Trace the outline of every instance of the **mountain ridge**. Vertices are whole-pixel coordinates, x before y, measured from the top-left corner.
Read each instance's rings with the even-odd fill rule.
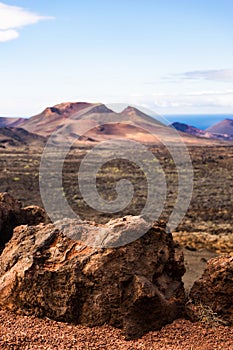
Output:
[[[76,135],[80,140],[99,141],[120,137],[133,139],[137,141],[152,142],[153,135],[160,134],[160,141],[163,137],[167,137],[171,126],[185,139],[185,142],[200,142],[200,139],[226,141],[233,141],[233,119],[227,119],[205,130],[202,130],[190,125],[178,122],[172,123],[167,127],[158,120],[135,107],[129,105],[120,112],[115,112],[101,103],[77,102],[63,102],[46,108],[40,113],[27,119],[25,118],[0,118],[0,127],[14,126],[25,129],[30,133],[39,135],[47,138],[53,133],[59,130],[69,130],[70,135]],[[232,128],[232,134],[222,133],[222,129],[218,127],[222,125],[229,133],[229,123]]]
[[[0,128],[5,127],[15,127],[19,125],[23,122],[25,118],[15,117],[0,117]]]
[[[0,147],[2,148],[6,148],[6,146],[11,146],[15,147],[24,146],[31,146],[40,147],[44,146],[46,142],[46,138],[36,134],[28,132],[28,131],[22,128],[16,127],[2,127],[4,128],[0,128]]]
[[[206,129],[206,131],[213,133],[217,133],[222,134],[232,135],[233,138],[233,119],[227,118],[217,123]]]
[[[169,124],[173,127],[178,131],[188,133],[186,134],[192,135],[203,138],[216,140],[223,141],[233,141],[233,120],[231,119],[224,119],[224,120],[204,130],[202,130],[190,125],[178,122],[173,122],[175,123]],[[229,127],[229,123],[230,125],[232,127]],[[231,130],[230,132],[228,131]]]

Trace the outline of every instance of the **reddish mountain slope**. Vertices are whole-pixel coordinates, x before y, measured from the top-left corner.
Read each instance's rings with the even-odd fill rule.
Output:
[[[0,117],[0,128],[5,127],[16,127],[22,123],[25,119],[23,118],[18,118],[4,117]]]
[[[62,132],[65,131],[65,135],[75,136],[83,141],[100,141],[109,139],[126,138],[142,142],[157,143],[166,140],[169,142],[180,142],[180,134],[184,142],[197,144],[204,143],[210,143],[211,141],[200,139],[186,133],[176,133],[175,130],[163,124],[154,118],[133,107],[129,106],[120,113],[114,112],[103,104],[97,103],[95,104],[82,102],[74,103],[63,103],[47,108],[41,113],[29,119],[25,119],[20,126],[30,132],[43,136],[48,137],[54,132],[59,131],[60,135],[56,136],[56,141],[60,142],[63,136]]]
[[[124,109],[121,113],[121,115],[127,116],[131,120],[134,122],[140,122],[142,125],[142,122],[143,120],[146,125],[151,125],[155,126],[155,124],[160,126],[164,125],[154,118],[144,113],[138,109],[134,107],[128,106],[128,107]]]
[[[77,103],[63,103],[56,105],[53,107],[48,107],[41,113],[28,119],[25,119],[23,123],[22,122],[20,126],[26,130],[30,132],[38,134],[44,136],[48,136],[59,128],[59,126],[66,124],[66,120],[83,110],[95,105],[90,103],[80,102]]]
[[[207,132],[220,134],[224,134],[233,136],[233,120],[231,119],[226,119],[206,129]]]

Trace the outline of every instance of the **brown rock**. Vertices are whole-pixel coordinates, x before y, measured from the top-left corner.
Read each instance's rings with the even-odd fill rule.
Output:
[[[182,314],[184,308],[185,298],[183,284],[181,280],[184,270],[182,252],[175,247],[171,235],[165,232],[164,226],[155,224],[144,236],[129,244],[118,248],[99,248],[87,246],[84,242],[70,239],[51,224],[47,225],[41,224],[33,227],[21,226],[16,228],[12,238],[5,248],[0,258],[0,307],[19,313],[29,315],[33,314],[41,317],[46,316],[52,319],[90,326],[101,325],[107,323],[123,329],[126,336],[132,338],[140,336],[147,331],[160,328],[167,323],[171,322]],[[121,227],[121,233],[140,219],[142,225],[144,220],[129,216],[113,221],[108,226],[108,233],[111,237],[111,226],[114,243],[116,239],[115,227]],[[73,221],[73,227],[79,226],[79,231],[84,230],[86,234],[89,225],[89,230],[98,234],[98,230],[102,233],[104,225],[96,225],[86,222],[82,228],[81,222]],[[72,223],[68,222],[71,230]]]
[[[21,212],[21,203],[18,201],[14,200],[14,198],[8,193],[0,193],[0,250],[4,247],[5,243],[7,243],[10,239],[13,233],[13,229],[17,226],[18,222],[18,218]]]
[[[233,256],[219,256],[208,261],[207,266],[201,278],[195,282],[190,292],[190,299],[191,303],[187,306],[187,312],[190,317],[194,321],[200,317],[200,313],[207,314],[211,317],[223,323],[233,325],[233,305],[232,301],[233,295]],[[213,315],[211,316],[210,309]]]
[[[49,219],[44,209],[43,209],[38,206],[35,206],[31,205],[33,206],[28,206],[22,209],[21,212],[21,219],[19,224],[22,225],[22,224],[26,224],[30,226],[37,225],[40,223],[49,223]]]
[[[6,193],[0,193],[0,252],[2,251],[5,245],[11,238],[13,233],[13,229],[17,226],[24,224],[32,225],[36,225],[40,223],[45,223],[49,222],[48,217],[43,209],[39,207],[35,206],[30,206],[23,209],[20,202],[14,199],[9,193],[5,192]]]

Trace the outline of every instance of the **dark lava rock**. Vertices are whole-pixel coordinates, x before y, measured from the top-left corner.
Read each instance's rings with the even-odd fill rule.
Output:
[[[90,247],[81,241],[70,239],[52,224],[40,224],[36,226],[21,226],[16,228],[12,238],[7,244],[0,258],[0,307],[22,314],[42,317],[46,316],[52,319],[90,326],[102,325],[106,323],[122,329],[127,338],[135,338],[150,330],[159,329],[166,324],[183,315],[185,300],[185,294],[181,278],[185,271],[182,252],[174,245],[172,235],[165,232],[165,224],[156,224],[143,236],[130,244],[115,248],[102,248]],[[111,236],[111,229],[115,240],[114,226],[118,228],[118,233],[121,234],[137,221],[143,222],[144,218],[129,216],[121,219],[112,220],[108,230]],[[94,224],[85,222],[85,229],[93,229]],[[101,230],[104,225],[95,225],[95,231]],[[74,220],[73,225],[83,225]]]
[[[187,307],[187,313],[193,321],[197,321],[198,311],[198,308],[200,312],[200,304],[203,309],[211,309],[218,319],[223,321],[222,323],[233,325],[233,302],[232,304],[233,296],[233,256],[220,256],[209,260],[206,268],[201,278],[195,282],[190,292],[190,302]]]
[[[5,245],[11,238],[13,234],[13,229],[17,226],[24,224],[32,225],[36,225],[43,222],[43,223],[50,222],[45,212],[42,208],[35,206],[30,206],[23,209],[20,202],[14,199],[9,193],[5,192],[6,193],[0,193],[0,252],[2,251]]]

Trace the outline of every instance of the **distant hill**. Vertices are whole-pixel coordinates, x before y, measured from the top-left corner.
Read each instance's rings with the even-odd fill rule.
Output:
[[[206,129],[207,132],[220,134],[229,135],[233,137],[233,120],[231,119],[224,119],[224,120]]]
[[[201,137],[205,137],[206,134],[205,131],[202,130],[190,125],[178,122],[175,122],[170,125],[176,129],[176,130],[187,133],[194,136]]]
[[[42,147],[45,145],[46,139],[42,136],[31,133],[21,128],[9,127],[3,127],[5,128],[0,128],[0,147],[2,148],[6,148],[6,146],[11,146],[16,147],[23,146]]]
[[[5,127],[16,127],[20,125],[25,119],[23,118],[0,117],[0,128]]]
[[[230,127],[227,129],[225,121],[219,123],[205,130],[202,130],[190,125],[182,123],[176,122],[171,124],[172,127],[181,132],[186,133],[190,135],[203,138],[216,140],[223,141],[233,141],[233,120],[231,120],[232,124],[232,134],[230,128]],[[220,124],[220,125],[219,129],[217,126]],[[221,126],[223,122],[224,126]],[[222,131],[227,131],[228,130],[228,132],[224,132]],[[230,121],[229,118],[228,121]]]

